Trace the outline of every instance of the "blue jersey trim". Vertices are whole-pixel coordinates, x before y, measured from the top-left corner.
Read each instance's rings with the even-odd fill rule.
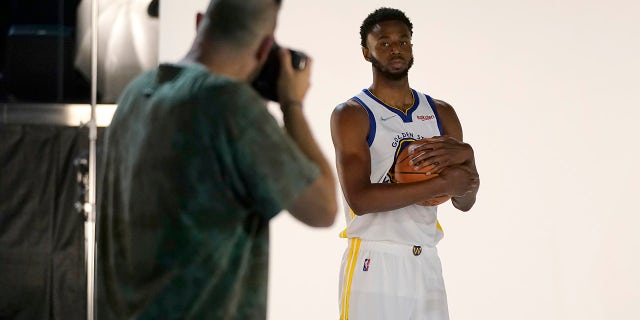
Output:
[[[391,111],[398,115],[405,123],[412,122],[412,113],[416,110],[419,103],[419,99],[417,98],[417,94],[415,90],[411,89],[412,94],[414,98],[414,102],[413,106],[408,109],[406,114],[399,110],[386,104],[375,96],[367,89],[363,89],[363,92],[372,99]]]
[[[376,123],[375,118],[372,112],[368,107],[362,100],[357,97],[353,97],[353,99],[363,106],[363,108],[367,111],[369,119],[369,132],[367,136],[368,147],[369,146],[370,148],[373,143],[375,137],[376,129]]]
[[[439,114],[437,110],[437,107],[434,101],[429,95],[425,94],[425,98],[426,97],[433,112],[436,118],[438,128],[440,132],[440,135],[443,135],[443,130],[441,120]]]

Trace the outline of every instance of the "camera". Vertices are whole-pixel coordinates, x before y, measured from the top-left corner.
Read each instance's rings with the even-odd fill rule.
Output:
[[[280,47],[277,43],[274,42],[270,50],[267,58],[259,74],[252,83],[252,87],[263,97],[274,102],[279,102],[279,98],[277,92],[277,82],[280,71],[280,60],[278,52]],[[305,68],[307,59],[307,57],[304,53],[292,49],[288,49],[291,54],[291,63],[294,69],[300,70]]]

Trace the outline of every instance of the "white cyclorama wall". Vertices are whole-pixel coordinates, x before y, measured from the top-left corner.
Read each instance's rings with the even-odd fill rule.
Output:
[[[640,210],[638,206],[640,172],[639,131],[640,107],[640,3],[634,0],[496,1],[458,1],[284,0],[276,35],[280,44],[305,51],[313,58],[312,86],[304,105],[315,135],[330,161],[335,161],[328,122],[333,107],[371,84],[371,66],[361,58],[359,27],[366,15],[379,6],[396,7],[406,12],[413,22],[415,64],[409,73],[412,87],[453,104],[462,123],[466,141],[474,147],[482,183],[477,203],[470,213],[459,213],[450,204],[442,205],[438,214],[446,236],[439,245],[452,319],[564,319],[640,319]],[[345,224],[342,211],[333,228],[310,229],[283,212],[271,222],[271,254],[269,295],[269,319],[338,319],[338,269],[346,242],[337,236]],[[160,62],[177,60],[187,51],[195,30],[195,12],[206,8],[207,0],[161,1]]]

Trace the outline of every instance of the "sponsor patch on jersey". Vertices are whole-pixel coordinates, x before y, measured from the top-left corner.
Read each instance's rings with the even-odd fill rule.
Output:
[[[370,259],[368,258],[364,260],[363,271],[365,271],[365,272],[369,270],[370,263]]]
[[[433,115],[419,115],[418,114],[417,119],[424,121],[434,120],[435,118],[435,116]]]

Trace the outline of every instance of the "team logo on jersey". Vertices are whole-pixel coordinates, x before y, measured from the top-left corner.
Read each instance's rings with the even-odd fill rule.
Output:
[[[416,139],[411,138],[409,139],[405,139],[398,141],[398,147],[397,147],[395,152],[393,164],[389,170],[388,171],[384,182],[388,182],[395,183],[396,181],[394,171],[395,173],[395,166],[400,154],[404,148],[408,147],[408,145],[412,142],[416,141]]]
[[[364,260],[363,271],[365,271],[365,272],[369,270],[370,263],[370,259],[368,258]]]
[[[421,246],[413,246],[413,252],[414,256],[418,256],[422,253],[422,249]]]

